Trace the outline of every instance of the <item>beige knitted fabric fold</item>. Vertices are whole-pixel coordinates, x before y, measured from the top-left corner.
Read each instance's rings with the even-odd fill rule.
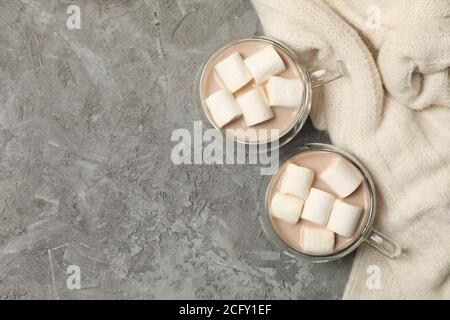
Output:
[[[348,68],[346,76],[323,87],[310,115],[315,126],[328,131],[334,144],[351,152],[361,160],[373,175],[378,192],[377,229],[395,239],[403,248],[403,255],[398,260],[389,260],[370,247],[363,245],[358,251],[344,296],[347,299],[393,299],[426,298],[450,299],[450,44],[450,1],[400,0],[395,1],[381,0],[253,0],[266,34],[285,42],[298,52],[301,60],[310,66],[326,64],[336,60],[343,60]],[[370,265],[378,265],[381,271],[381,289],[370,289],[365,285],[368,278],[367,269]],[[368,14],[377,14],[375,21],[369,19]]]

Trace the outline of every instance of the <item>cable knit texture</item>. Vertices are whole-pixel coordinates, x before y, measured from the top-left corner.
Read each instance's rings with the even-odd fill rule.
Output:
[[[282,41],[298,52],[299,59],[310,67],[327,64],[337,60],[345,61],[348,73],[342,78],[322,87],[320,93],[315,93],[316,98],[311,117],[315,127],[328,130],[334,144],[351,152],[361,160],[372,174],[377,188],[378,206],[375,228],[395,239],[402,246],[403,254],[399,259],[390,260],[365,244],[359,248],[344,295],[346,299],[402,299],[425,298],[450,299],[450,61],[450,2],[446,0],[369,0],[253,0],[266,34]],[[367,267],[375,264],[381,268],[381,289],[370,289],[365,285],[368,278]]]

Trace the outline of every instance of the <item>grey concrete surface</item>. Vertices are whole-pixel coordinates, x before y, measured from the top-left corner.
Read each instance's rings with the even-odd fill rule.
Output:
[[[195,74],[210,52],[228,40],[260,33],[258,20],[249,1],[243,0],[210,1],[200,0],[90,1],[0,0],[0,299],[149,299],[180,298],[337,299],[341,297],[351,265],[352,257],[330,264],[314,265],[281,256],[265,238],[257,221],[255,202],[260,177],[258,166],[248,165],[174,165],[169,158],[174,143],[170,141],[171,132],[178,127],[192,130],[193,121],[199,119],[192,97]],[[68,30],[66,9],[72,3],[81,7],[81,30]],[[69,290],[66,286],[68,265],[78,265],[81,269],[81,290]],[[314,131],[309,122],[293,144],[315,141],[327,141],[327,135]]]

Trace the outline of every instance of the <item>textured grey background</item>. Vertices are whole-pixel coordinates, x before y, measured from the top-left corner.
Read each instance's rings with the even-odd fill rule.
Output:
[[[192,96],[195,75],[209,53],[228,40],[261,32],[257,18],[249,0],[94,1],[0,0],[0,299],[133,298],[289,298],[340,298],[349,273],[352,257],[325,265],[313,265],[281,256],[264,238],[257,220],[255,200],[260,178],[258,166],[242,165],[173,165],[170,160],[172,129],[191,128],[198,118]],[[82,290],[71,291],[66,288],[66,267],[73,264],[80,265],[82,273]],[[67,5],[73,3],[81,6],[82,30],[70,30],[65,27]],[[293,144],[315,141],[327,141],[326,135],[314,131],[309,122]]]

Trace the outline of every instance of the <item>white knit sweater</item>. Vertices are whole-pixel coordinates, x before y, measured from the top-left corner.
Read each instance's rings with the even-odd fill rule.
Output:
[[[388,299],[431,298],[450,299],[450,44],[450,0],[253,0],[266,34],[285,42],[298,52],[301,60],[309,66],[323,65],[336,60],[344,61],[347,68],[346,76],[323,87],[314,104],[311,117],[316,128],[328,130],[333,143],[351,152],[360,159],[373,175],[378,192],[378,208],[375,227],[398,241],[404,252],[398,260],[389,260],[367,245],[363,245],[358,251],[344,296],[348,299]],[[366,286],[367,268],[371,265],[378,265],[381,271],[381,289],[370,289]]]

